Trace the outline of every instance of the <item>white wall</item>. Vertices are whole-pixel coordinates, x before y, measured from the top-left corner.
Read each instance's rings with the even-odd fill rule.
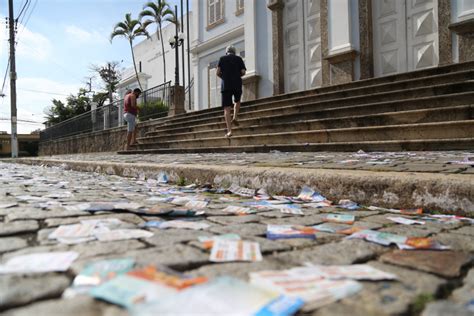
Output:
[[[268,97],[273,95],[273,57],[272,36],[272,16],[271,11],[267,7],[266,1],[262,1],[256,0],[256,23],[257,35],[256,66],[257,73],[260,77],[258,93],[258,98]]]
[[[149,39],[143,39],[133,47],[138,72],[140,63],[142,73],[149,76],[144,89],[155,87],[165,82],[163,67],[163,59],[161,41],[158,40],[156,33],[157,30],[155,25],[151,25],[148,30],[150,37]],[[170,47],[169,38],[175,35],[175,24],[168,24],[162,28],[166,63],[166,81],[172,81],[174,84],[175,76],[175,50]],[[184,65],[185,69],[185,80],[183,83],[182,72],[182,50],[179,46],[179,75],[180,85],[187,86],[188,81],[187,62],[186,23],[184,26],[184,32],[185,39],[184,43],[185,53]],[[135,77],[133,66],[123,72],[123,81],[125,82],[131,76]],[[122,86],[122,90],[129,88],[135,88],[136,82]],[[191,41],[193,40],[192,23],[192,13],[190,13],[190,27]],[[194,77],[191,70],[191,78]],[[183,20],[186,21],[186,15]]]

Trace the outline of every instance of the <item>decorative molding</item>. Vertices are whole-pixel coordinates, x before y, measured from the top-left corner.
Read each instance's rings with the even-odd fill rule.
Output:
[[[354,61],[358,54],[359,54],[357,50],[351,49],[351,50],[339,53],[327,55],[328,56],[323,57],[323,59],[328,61],[331,64],[335,64],[347,61]]]
[[[465,36],[474,33],[474,18],[471,19],[462,21],[461,22],[453,23],[448,26],[450,30],[456,33],[461,36]]]
[[[202,42],[195,46],[190,49],[192,50],[190,50],[192,54],[197,54],[208,49],[213,48],[214,48],[219,45],[227,42],[240,36],[244,35],[244,25],[242,25],[229,31],[223,34],[219,35],[204,42]]]
[[[273,11],[283,10],[284,6],[284,3],[280,0],[269,0],[267,6],[267,8]]]
[[[220,25],[225,23],[225,18],[221,18],[221,19],[211,24],[210,24],[206,27],[206,31],[208,31],[215,28],[216,27]]]

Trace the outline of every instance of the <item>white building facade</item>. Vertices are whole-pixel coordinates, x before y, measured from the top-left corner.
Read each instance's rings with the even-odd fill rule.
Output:
[[[193,90],[194,94],[193,111],[220,106],[220,80],[216,75],[217,62],[229,44],[237,47],[237,54],[243,56],[248,71],[244,78],[243,101],[297,91],[309,90],[320,87],[434,67],[454,63],[474,60],[474,0],[192,0],[192,20],[190,37],[191,51],[191,76],[194,80]],[[151,41],[147,40],[135,46],[137,62],[141,64],[147,88],[163,82],[162,73],[161,49],[155,38]],[[173,79],[175,62],[169,44],[165,44],[167,52],[167,79]],[[168,29],[165,38],[174,34],[174,30]]]

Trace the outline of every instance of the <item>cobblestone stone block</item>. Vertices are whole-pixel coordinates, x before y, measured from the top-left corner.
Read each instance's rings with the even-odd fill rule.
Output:
[[[267,270],[280,270],[292,267],[291,266],[282,262],[271,260],[266,258],[261,262],[236,262],[226,263],[212,264],[208,264],[197,269],[187,271],[190,275],[197,276],[205,276],[211,278],[222,276],[232,276],[244,280],[248,280],[248,273],[253,272]]]
[[[33,315],[38,316],[56,316],[63,315],[86,316],[102,316],[105,308],[104,304],[99,302],[88,296],[79,296],[73,299],[63,300],[58,299],[56,300],[49,300],[33,304],[29,306],[10,310],[4,314],[7,316],[29,316]]]
[[[266,234],[267,225],[256,223],[249,223],[245,224],[239,224],[228,226],[217,226],[209,228],[209,231],[213,233],[220,234],[234,233],[240,235],[244,239],[248,236],[262,236]]]
[[[261,217],[259,215],[255,215],[251,214],[253,215],[235,216],[215,216],[207,217],[207,220],[211,222],[217,223],[223,225],[231,225],[249,223],[257,223],[260,221]]]
[[[474,243],[471,236],[466,235],[456,234],[440,233],[442,234],[437,234],[435,237],[436,240],[446,245],[451,246],[453,250],[465,251],[468,252],[474,252]]]
[[[1,295],[0,306],[0,310],[17,306],[25,305],[40,299],[59,297],[65,289],[69,286],[70,282],[66,276],[50,274],[44,274],[40,275],[0,275],[0,291]]]
[[[37,221],[33,220],[28,220],[24,221],[18,221],[7,223],[0,223],[0,236],[5,236],[17,234],[22,233],[34,232],[38,230],[39,229],[39,225]]]
[[[474,313],[469,311],[463,306],[454,303],[449,301],[439,301],[433,302],[428,304],[420,316],[448,316],[446,315],[453,316],[472,316]]]
[[[137,215],[133,214],[121,213],[117,213],[113,214],[93,215],[89,216],[82,216],[66,218],[50,218],[45,220],[46,227],[54,227],[62,225],[66,225],[79,223],[83,220],[95,220],[113,218],[121,220],[127,223],[135,224],[136,225],[140,224],[145,221]],[[89,214],[85,211],[83,215]]]
[[[398,251],[399,250],[383,254],[379,259],[383,262],[406,267],[432,273],[444,277],[451,278],[458,277],[461,273],[461,268],[472,261],[474,257],[469,254],[459,252],[447,251],[436,251],[422,250]]]
[[[27,247],[28,245],[27,241],[24,239],[17,237],[5,237],[7,238],[2,238],[0,244],[0,253],[11,251]]]
[[[378,245],[360,240],[343,240],[342,242],[338,242],[326,244],[310,248],[294,251],[289,254],[281,253],[275,256],[275,257],[294,264],[302,264],[306,262],[317,264],[330,265],[334,264],[338,265],[345,264],[351,264],[355,262],[362,262],[370,259],[388,250],[389,249]]]

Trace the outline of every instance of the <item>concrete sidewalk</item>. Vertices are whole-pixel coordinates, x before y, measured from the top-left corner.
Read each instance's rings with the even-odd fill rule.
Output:
[[[114,153],[101,153],[49,156],[17,159],[16,162],[27,164],[57,166],[73,170],[95,172],[142,178],[155,178],[162,171],[168,172],[171,182],[206,184],[225,188],[234,183],[244,187],[257,189],[262,188],[273,194],[297,194],[303,185],[307,185],[320,192],[330,200],[349,199],[365,205],[373,205],[396,208],[414,208],[421,207],[426,211],[432,211],[474,216],[474,151],[414,152],[371,152],[343,153],[339,152],[285,153],[276,151],[268,153],[236,154],[230,153],[196,154],[136,155],[118,155]]]

